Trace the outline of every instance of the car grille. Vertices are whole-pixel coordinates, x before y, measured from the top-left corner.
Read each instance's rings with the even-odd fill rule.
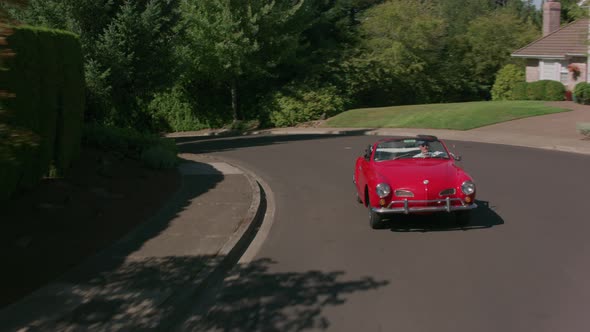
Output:
[[[456,194],[456,190],[453,188],[449,188],[444,190],[439,193],[440,196],[447,196]]]
[[[405,190],[395,190],[395,196],[400,197],[414,197],[414,195],[411,191]]]

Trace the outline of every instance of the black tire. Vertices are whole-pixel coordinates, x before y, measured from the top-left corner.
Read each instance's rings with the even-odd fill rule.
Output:
[[[382,219],[381,215],[372,211],[369,211],[369,221],[371,228],[376,229],[383,229],[385,225],[384,221]]]
[[[385,223],[382,219],[382,216],[378,213],[372,211],[370,202],[368,198],[367,196],[367,205],[369,216],[369,223],[372,229],[380,229],[384,228]]]
[[[459,211],[455,212],[456,224],[461,227],[465,227],[466,226],[470,223],[471,219],[471,211],[469,210],[465,210],[467,211]]]

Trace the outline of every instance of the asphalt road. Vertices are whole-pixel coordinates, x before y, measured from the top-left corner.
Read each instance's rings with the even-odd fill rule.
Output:
[[[355,159],[377,136],[344,136],[298,135],[204,140],[187,139],[181,149],[194,153],[208,153],[233,160],[259,175],[272,188],[276,205],[274,225],[253,262],[236,267],[224,281],[212,289],[207,306],[195,306],[182,325],[186,330],[257,331],[299,331],[306,330],[355,331],[520,331],[590,331],[590,321],[590,156],[508,146],[463,142],[447,142],[451,149],[464,158],[461,164],[476,180],[480,207],[475,212],[471,226],[457,230],[451,217],[405,217],[392,221],[390,229],[373,230],[369,227],[366,209],[355,201],[352,177]]]

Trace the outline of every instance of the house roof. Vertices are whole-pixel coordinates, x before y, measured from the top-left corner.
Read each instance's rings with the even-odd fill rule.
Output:
[[[589,45],[588,42],[588,33],[590,20],[586,18],[577,20],[539,39],[512,53],[512,57],[537,58],[544,58],[565,59],[566,57],[579,56],[587,57]]]

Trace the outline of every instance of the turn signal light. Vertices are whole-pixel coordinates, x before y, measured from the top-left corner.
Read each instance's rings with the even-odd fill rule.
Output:
[[[465,201],[468,203],[470,203],[472,199],[468,196],[465,198]]]
[[[379,201],[381,206],[385,206],[385,202],[386,203],[384,199],[380,199],[380,201]]]

